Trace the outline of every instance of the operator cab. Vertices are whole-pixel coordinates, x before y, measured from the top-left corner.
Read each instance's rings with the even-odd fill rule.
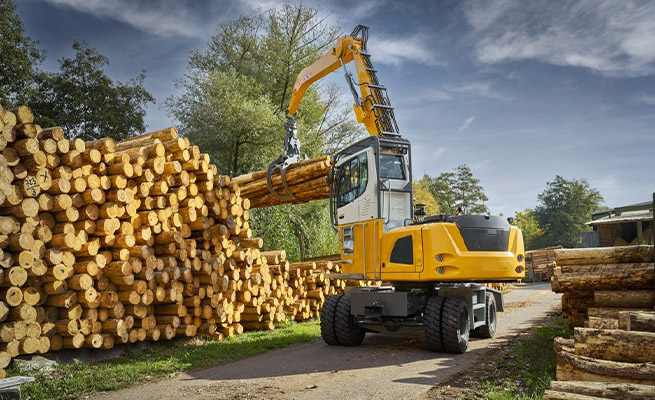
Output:
[[[331,188],[331,212],[333,226],[351,224],[376,219],[382,219],[384,232],[411,224],[413,220],[411,154],[409,142],[403,139],[372,136],[354,143],[341,151],[335,156],[335,167],[332,178]]]

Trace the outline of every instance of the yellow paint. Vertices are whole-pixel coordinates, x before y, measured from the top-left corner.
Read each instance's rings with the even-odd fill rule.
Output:
[[[386,233],[382,234],[382,220],[378,219],[352,224],[342,225],[338,227],[354,226],[354,254],[346,254],[343,250],[343,232],[340,228],[340,236],[342,249],[341,260],[352,260],[352,264],[343,264],[343,273],[363,275],[368,279],[390,281],[478,281],[515,280],[523,278],[525,274],[524,247],[522,235],[517,227],[510,227],[509,244],[506,251],[468,251],[461,235],[455,223],[437,223],[417,225],[394,229]],[[412,235],[413,247],[413,264],[390,263],[390,256],[397,239]],[[442,261],[437,261],[436,255],[442,255]],[[523,260],[517,261],[520,254]],[[520,267],[519,273],[515,270]]]
[[[367,86],[372,83],[361,52],[361,38],[356,38],[346,35],[339,38],[330,51],[314,63],[301,71],[295,83],[288,109],[289,114],[295,115],[307,88],[317,81],[341,67],[341,63],[346,64],[354,60],[363,104],[361,106],[353,105],[357,121],[364,124],[370,135],[378,135],[378,130],[376,124],[376,116],[372,109],[373,102],[381,104],[374,91]]]

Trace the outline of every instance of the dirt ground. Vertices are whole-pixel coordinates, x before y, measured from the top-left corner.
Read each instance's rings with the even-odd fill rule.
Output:
[[[346,398],[350,399],[389,398],[418,398],[427,399],[456,398],[471,379],[479,380],[491,366],[493,361],[504,354],[508,340],[525,333],[561,304],[559,295],[552,293],[549,283],[523,285],[505,296],[506,312],[499,314],[497,334],[494,339],[471,339],[467,353],[460,355],[433,353],[426,348],[422,334],[400,337],[369,333],[361,346],[353,348],[330,346],[319,340],[312,343],[298,345],[235,362],[177,375],[173,377],[91,397],[95,399],[175,399],[184,398],[201,400],[210,399],[323,399]]]

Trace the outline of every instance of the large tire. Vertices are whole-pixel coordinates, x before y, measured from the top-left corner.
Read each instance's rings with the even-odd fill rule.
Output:
[[[335,320],[337,304],[343,295],[330,295],[326,300],[322,307],[320,314],[320,319],[321,335],[324,341],[329,345],[339,345],[336,334]]]
[[[460,354],[465,352],[468,346],[470,330],[469,324],[468,311],[465,301],[461,298],[454,297],[445,299],[443,304],[441,316],[441,323],[443,343],[445,351],[451,353]]]
[[[350,296],[344,294],[339,300],[336,306],[335,319],[335,328],[336,338],[340,345],[349,346],[357,346],[363,341],[366,331],[357,324],[353,315],[351,315],[351,307]]]
[[[496,331],[496,321],[497,321],[495,297],[492,293],[486,293],[486,314],[485,325],[479,327],[474,330],[476,336],[482,338],[494,338]]]
[[[434,295],[428,299],[423,316],[424,332],[426,343],[429,349],[436,352],[444,352],[445,350],[443,343],[441,323],[441,315],[443,304],[445,298]]]

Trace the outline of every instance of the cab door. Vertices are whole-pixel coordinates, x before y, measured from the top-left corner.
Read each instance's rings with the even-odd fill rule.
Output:
[[[343,265],[344,273],[353,274],[362,274],[371,279],[375,279],[377,265],[379,273],[379,238],[382,226],[378,219],[377,186],[377,176],[373,149],[369,147],[344,159],[337,164],[337,173],[336,214],[341,250],[341,259],[347,262]]]

